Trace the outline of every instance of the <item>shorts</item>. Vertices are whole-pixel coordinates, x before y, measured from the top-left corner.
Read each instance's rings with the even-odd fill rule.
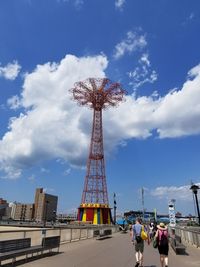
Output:
[[[163,255],[168,256],[169,246],[168,244],[164,246],[159,246],[158,244],[158,250],[160,255]]]
[[[135,246],[135,251],[138,252],[140,251],[142,254],[144,250],[144,241],[143,240],[140,242],[138,244],[136,240],[135,243],[136,241]]]

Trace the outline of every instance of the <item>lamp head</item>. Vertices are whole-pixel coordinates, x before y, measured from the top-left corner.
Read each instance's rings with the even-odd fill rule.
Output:
[[[193,184],[190,188],[190,190],[192,190],[194,194],[197,194],[198,190],[199,188],[200,190],[200,187],[197,185]]]

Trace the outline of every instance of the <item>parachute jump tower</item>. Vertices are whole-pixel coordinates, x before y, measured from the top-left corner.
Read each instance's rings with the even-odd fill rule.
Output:
[[[72,88],[73,98],[81,105],[85,105],[92,109],[93,109],[93,120],[91,138],[88,160],[87,161],[87,167],[81,203],[78,209],[78,220],[84,222],[89,221],[95,224],[109,224],[112,222],[111,211],[109,205],[106,181],[104,156],[103,139],[102,114],[102,110],[112,106],[116,106],[123,98],[125,92],[119,83],[112,83],[108,78],[89,78],[89,79],[75,83],[74,88]]]

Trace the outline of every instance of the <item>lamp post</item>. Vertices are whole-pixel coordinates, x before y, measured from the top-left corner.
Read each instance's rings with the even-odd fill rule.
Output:
[[[52,221],[53,227],[55,225],[56,221],[56,210],[53,210],[53,223]]]
[[[44,223],[44,227],[46,227],[47,218],[48,206],[49,201],[46,200],[45,203],[45,210]]]
[[[197,211],[198,219],[198,223],[200,226],[200,214],[198,200],[197,196],[198,190],[199,188],[200,190],[200,187],[194,184],[189,188],[192,190],[192,191],[195,197]]]
[[[145,219],[145,215],[144,202],[144,190],[143,186],[141,190],[142,194],[142,211],[143,223]]]
[[[116,210],[117,208],[116,203],[117,205],[116,200],[116,195],[115,192],[113,196],[114,204],[114,224],[116,224]]]

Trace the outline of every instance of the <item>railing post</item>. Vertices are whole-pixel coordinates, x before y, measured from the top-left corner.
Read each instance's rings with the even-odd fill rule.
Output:
[[[70,242],[72,242],[72,228],[70,228]]]

